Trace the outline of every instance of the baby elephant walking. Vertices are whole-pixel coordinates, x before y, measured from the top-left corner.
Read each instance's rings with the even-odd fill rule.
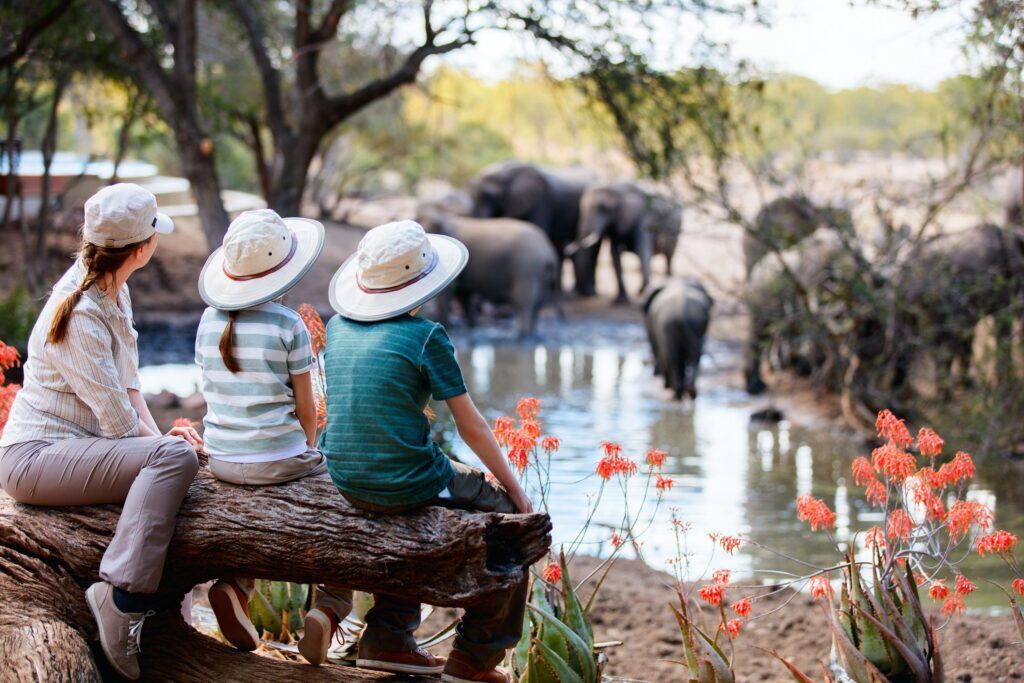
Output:
[[[677,278],[651,290],[645,301],[645,323],[655,362],[655,374],[664,377],[665,387],[672,390],[677,400],[685,393],[695,400],[697,375],[713,304],[713,300],[701,283],[693,278]]]

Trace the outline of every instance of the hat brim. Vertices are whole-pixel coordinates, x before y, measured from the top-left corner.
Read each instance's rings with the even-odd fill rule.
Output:
[[[317,221],[301,218],[284,218],[284,222],[295,235],[297,242],[296,251],[291,260],[278,270],[258,278],[247,280],[233,280],[224,271],[224,251],[222,247],[213,252],[204,266],[199,279],[199,294],[208,305],[221,310],[239,310],[268,302],[284,294],[302,279],[316,261],[323,249],[325,236],[324,226]]]
[[[153,226],[155,232],[161,234],[171,234],[174,230],[174,224],[171,218],[166,214],[157,212]]]
[[[370,322],[388,319],[408,312],[425,303],[442,291],[459,275],[468,262],[468,250],[460,241],[446,236],[430,234],[426,236],[437,253],[438,263],[428,275],[399,290],[382,292],[367,292],[359,287],[356,277],[358,268],[357,253],[350,256],[337,271],[331,281],[329,295],[332,308],[344,317],[357,321]]]

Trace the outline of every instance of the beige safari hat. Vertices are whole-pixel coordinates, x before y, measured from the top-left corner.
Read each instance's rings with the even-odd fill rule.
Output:
[[[128,183],[117,183],[103,188],[88,199],[84,207],[84,238],[91,244],[102,247],[115,248],[126,246],[144,241],[155,233],[168,234],[175,229],[172,220],[165,214],[158,212],[156,198],[152,193],[136,184]]]
[[[441,235],[427,234],[419,224],[411,220],[403,220],[378,226],[367,232],[361,241],[355,254],[348,258],[335,274],[331,282],[329,296],[332,307],[344,317],[359,321],[377,321],[395,317],[412,310],[434,297],[452,282],[465,267],[469,257],[466,247],[456,239]]]
[[[273,300],[286,292],[301,280],[318,258],[324,246],[324,226],[317,221],[301,218],[283,218],[271,209],[244,211],[230,225],[221,246],[208,259],[199,277],[199,291],[202,298],[208,305],[221,310],[240,310]]]

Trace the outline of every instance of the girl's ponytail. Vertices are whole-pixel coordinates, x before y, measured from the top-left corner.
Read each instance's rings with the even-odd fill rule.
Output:
[[[72,314],[84,293],[100,280],[115,273],[135,251],[152,240],[152,236],[140,242],[122,247],[100,247],[84,240],[78,254],[85,268],[85,274],[79,287],[68,295],[57,307],[47,333],[47,341],[51,344],[59,344],[65,339]]]
[[[235,321],[237,317],[237,311],[228,311],[228,319],[219,341],[219,348],[223,362],[226,367],[231,373],[235,374],[241,371],[241,369],[233,355],[233,329]]]
[[[85,290],[85,282],[80,287],[64,298],[58,306],[50,325],[47,335],[47,341],[51,344],[60,344],[65,338],[71,315],[81,298]]]

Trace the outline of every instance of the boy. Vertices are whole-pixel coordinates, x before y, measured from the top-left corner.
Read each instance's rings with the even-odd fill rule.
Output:
[[[325,363],[327,377],[328,423],[320,442],[334,484],[354,506],[375,512],[398,513],[433,504],[487,512],[532,512],[531,502],[514,476],[489,427],[469,397],[450,341],[442,325],[415,316],[421,306],[452,282],[468,261],[467,249],[454,238],[428,234],[413,220],[380,225],[367,233],[356,252],[335,274],[330,289],[331,305],[340,313],[328,323]],[[521,635],[527,590],[526,579],[509,594],[467,610],[459,626],[452,653],[447,661],[416,648],[413,632],[419,625],[420,605],[381,595],[375,596],[375,606],[366,616],[367,628],[359,644],[358,666],[387,672],[421,674],[442,673],[442,680],[454,683],[510,683],[509,676],[496,667]],[[430,397],[447,403],[460,434],[498,481],[492,484],[481,471],[450,460],[430,439],[429,424],[423,412]]]

